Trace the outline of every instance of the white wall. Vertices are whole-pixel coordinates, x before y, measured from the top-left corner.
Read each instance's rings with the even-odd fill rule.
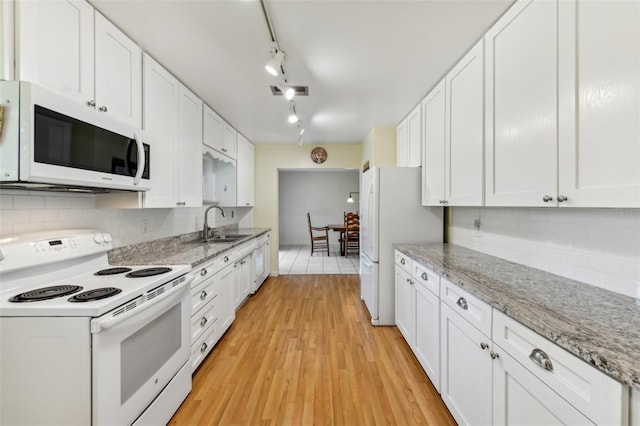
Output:
[[[306,213],[311,212],[312,226],[320,226],[343,223],[343,213],[351,211],[359,211],[359,194],[354,194],[354,203],[347,203],[348,193],[354,191],[359,191],[359,170],[313,171],[281,171],[279,173],[279,215],[280,245],[299,244],[310,244]],[[333,231],[329,231],[330,243],[338,243],[338,234]]]
[[[640,297],[640,209],[498,208],[470,208],[454,207],[452,211],[449,230],[449,242],[499,257],[634,297]],[[472,222],[478,217],[481,221],[481,236],[476,236]]]
[[[113,246],[117,247],[202,230],[203,218],[204,207],[194,208],[140,209],[95,209],[95,195],[73,195],[62,193],[42,193],[31,191],[18,191],[2,190],[0,194],[0,236],[4,237],[16,234],[46,230],[82,228],[94,228],[109,232],[113,238]],[[226,218],[223,218],[216,208],[209,213],[209,222],[212,227],[238,223],[242,226],[251,226],[251,208],[225,208]]]

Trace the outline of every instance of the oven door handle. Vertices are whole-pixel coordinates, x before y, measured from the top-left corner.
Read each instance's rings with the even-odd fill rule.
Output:
[[[91,321],[91,332],[95,334],[110,329],[123,322],[146,311],[151,308],[156,308],[161,312],[182,298],[182,290],[189,287],[191,282],[196,278],[192,276],[185,278],[185,282],[181,285],[173,288],[167,292],[148,301],[123,314],[115,316],[109,316],[105,318]]]

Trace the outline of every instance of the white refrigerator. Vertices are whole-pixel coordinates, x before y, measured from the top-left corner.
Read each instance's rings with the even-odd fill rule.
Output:
[[[443,207],[422,207],[421,202],[421,169],[416,167],[401,168],[391,167],[373,167],[363,173],[361,183],[360,241],[361,245],[360,261],[361,297],[370,312],[372,325],[395,325],[395,274],[394,243],[443,242]]]

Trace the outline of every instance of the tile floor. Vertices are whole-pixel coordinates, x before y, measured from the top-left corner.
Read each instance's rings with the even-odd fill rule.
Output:
[[[359,256],[351,254],[347,257],[339,255],[339,244],[330,244],[330,256],[326,256],[326,252],[314,252],[314,256],[310,257],[310,246],[306,245],[289,245],[280,247],[279,256],[279,274],[283,275],[302,274],[359,274]]]

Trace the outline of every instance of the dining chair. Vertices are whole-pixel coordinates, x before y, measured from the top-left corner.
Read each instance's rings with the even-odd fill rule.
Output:
[[[328,256],[330,255],[329,248],[328,227],[313,227],[311,223],[310,213],[307,211],[307,218],[310,237],[311,245],[311,255],[313,255],[314,251],[326,249],[327,255]],[[314,236],[314,231],[316,233]],[[319,232],[322,234],[317,234]]]
[[[359,215],[356,213],[348,212],[345,217],[344,247],[344,255],[347,256],[351,252],[359,255]]]

